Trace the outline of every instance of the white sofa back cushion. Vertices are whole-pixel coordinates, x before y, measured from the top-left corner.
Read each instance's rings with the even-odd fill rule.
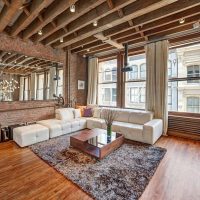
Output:
[[[143,125],[148,122],[152,120],[153,118],[153,113],[148,111],[131,111],[129,115],[129,120],[127,121],[134,124],[138,124]]]
[[[128,110],[124,110],[115,108],[103,108],[101,114],[102,112],[101,117],[103,120],[103,114],[104,110],[111,109],[116,111],[117,113],[117,117],[116,115],[115,121],[126,122],[128,122],[129,118],[129,111]]]
[[[117,111],[117,116],[115,120],[115,121],[124,122],[128,122],[129,118],[129,111],[125,110],[124,111],[120,110],[119,111],[115,110]]]
[[[94,108],[93,111],[93,117],[96,118],[101,118],[101,110],[103,109],[99,108]]]
[[[70,121],[74,119],[74,110],[76,109],[72,108],[59,108],[61,109],[56,109],[56,119],[66,121]]]
[[[81,116],[81,110],[79,109],[74,109],[74,117],[76,118],[80,118]]]

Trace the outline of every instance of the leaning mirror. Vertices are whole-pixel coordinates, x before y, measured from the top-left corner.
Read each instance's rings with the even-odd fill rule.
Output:
[[[55,96],[63,95],[63,64],[56,62],[39,58],[32,57],[24,55],[19,54],[15,52],[10,52],[0,51],[0,101],[15,101],[38,100],[43,100],[54,99]]]

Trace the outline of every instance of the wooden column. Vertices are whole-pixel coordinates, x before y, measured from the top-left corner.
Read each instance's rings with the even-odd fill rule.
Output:
[[[69,103],[70,101],[70,50],[69,50],[65,52],[65,61],[63,67],[63,94],[65,105]]]
[[[121,70],[123,67],[123,55],[119,52],[117,55],[117,107],[121,108],[122,106],[123,108],[123,92],[124,94],[123,90],[124,86],[123,88],[123,72],[122,74]]]

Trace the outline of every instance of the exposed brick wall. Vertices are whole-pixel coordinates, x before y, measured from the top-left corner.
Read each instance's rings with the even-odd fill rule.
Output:
[[[68,101],[73,99],[76,98],[77,102],[77,104],[84,105],[86,105],[87,95],[87,64],[86,59],[81,56],[76,54],[71,54],[70,51],[68,55],[66,55],[66,67],[64,71],[65,81],[66,79],[65,88],[66,95],[65,97],[65,101],[68,102]],[[86,81],[85,82],[85,89],[83,90],[78,90],[78,80]],[[69,88],[69,93],[67,96],[67,91]],[[69,84],[68,85],[67,80],[69,80]],[[69,70],[66,69],[70,68],[69,69]]]
[[[51,48],[50,46],[45,46],[39,43],[37,44],[35,44],[29,40],[28,41],[24,41],[17,37],[18,38],[13,38],[4,33],[0,33],[0,42],[1,40],[0,50],[15,52],[23,54],[29,56],[46,59],[54,61],[63,62],[65,61],[65,52],[61,50]]]
[[[54,118],[55,116],[55,102],[53,101],[19,101],[15,102],[1,102],[0,105],[0,124],[2,124],[2,126],[9,126],[7,125],[22,123],[27,122],[31,122],[46,119]]]

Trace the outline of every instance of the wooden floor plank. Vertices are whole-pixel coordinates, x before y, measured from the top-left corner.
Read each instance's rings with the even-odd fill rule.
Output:
[[[60,200],[64,199],[71,200],[88,200],[93,199],[80,189],[80,188],[60,174],[54,169],[35,155],[30,149],[18,147],[13,141],[0,144],[0,200],[22,200],[26,199],[33,200]],[[179,138],[168,136],[170,137],[162,137],[155,145],[167,148],[167,152],[164,158],[161,162],[155,174],[143,194],[140,200],[200,200],[200,142]]]

